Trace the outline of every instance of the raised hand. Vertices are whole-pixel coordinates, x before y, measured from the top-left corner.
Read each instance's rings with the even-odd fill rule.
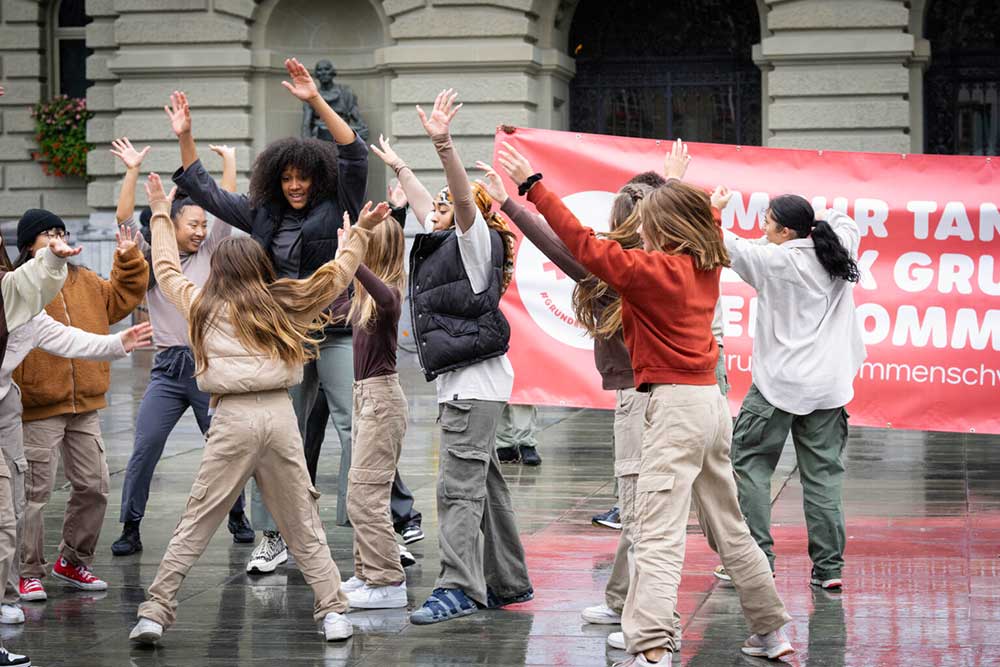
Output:
[[[173,131],[177,137],[191,133],[191,117],[189,104],[185,93],[174,90],[170,97],[172,103],[164,108],[170,120]]]
[[[391,212],[391,208],[387,202],[381,202],[372,209],[372,202],[368,201],[359,214],[357,225],[363,229],[372,230],[389,216]]]
[[[688,146],[678,138],[672,145],[671,150],[665,155],[664,164],[664,174],[667,179],[675,178],[682,181],[692,157],[688,153]]]
[[[476,167],[485,172],[486,181],[478,180],[476,182],[483,186],[492,199],[502,206],[508,198],[506,190],[501,178],[491,165],[481,161],[476,161]]]
[[[345,211],[342,220],[342,227],[338,229],[338,246],[335,255],[335,259],[339,257],[346,244],[350,241],[352,233],[349,213]]]
[[[415,107],[428,136],[432,138],[448,135],[450,123],[463,104],[453,105],[458,95],[453,89],[442,90],[437,96],[429,118],[419,104]]]
[[[503,142],[504,149],[500,150],[498,154],[498,160],[501,166],[511,179],[515,183],[519,185],[525,182],[529,177],[535,173],[527,159],[512,146],[507,141]]]
[[[141,165],[144,159],[151,149],[147,144],[141,151],[137,151],[126,136],[122,138],[112,141],[112,148],[110,152],[121,160],[127,169],[134,170],[138,169]]]
[[[120,334],[122,344],[126,352],[130,352],[138,348],[145,347],[151,343],[153,335],[152,324],[148,322],[128,328]]]
[[[119,225],[116,231],[116,239],[117,245],[116,249],[119,254],[124,254],[136,246],[139,235],[138,229],[134,232],[127,226],[123,225]]]
[[[387,188],[387,198],[389,202],[393,207],[398,208],[406,205],[408,201],[404,190],[398,179],[394,179]]]
[[[210,144],[209,148],[225,160],[227,157],[235,161],[236,150],[235,148],[227,145],[220,145]]]
[[[282,86],[298,99],[307,102],[314,98],[319,96],[318,89],[308,69],[295,58],[285,59],[285,66],[291,81],[282,81]]]
[[[82,247],[73,248],[68,245],[64,238],[54,237],[49,237],[48,249],[55,255],[61,258],[66,258],[80,254],[82,251]]]
[[[725,186],[720,185],[716,187],[711,195],[711,206],[721,211],[727,206],[733,195],[733,193]]]
[[[169,201],[163,187],[160,177],[155,173],[150,173],[145,184],[145,188],[150,205],[158,201]],[[171,191],[171,199],[175,193],[176,187]]]
[[[371,144],[372,151],[388,166],[395,168],[403,162],[392,148],[387,138],[380,134],[379,137],[379,146]]]

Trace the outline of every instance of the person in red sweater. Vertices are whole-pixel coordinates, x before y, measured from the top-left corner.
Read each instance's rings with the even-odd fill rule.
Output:
[[[634,556],[635,576],[621,618],[628,659],[621,666],[671,665],[674,636],[673,618],[684,557],[687,521],[693,497],[724,565],[730,571],[752,634],[742,646],[745,654],[774,658],[794,652],[782,629],[791,619],[777,593],[766,557],[750,534],[741,514],[729,456],[733,428],[727,402],[716,386],[717,345],[711,330],[721,270],[730,263],[707,193],[674,179],[643,198],[634,212],[643,248],[626,249],[614,241],[600,238],[583,226],[555,193],[549,192],[522,154],[506,142],[498,155],[500,164],[514,182],[528,188],[528,198],[580,263],[622,296],[622,324],[638,390],[650,393],[643,432],[636,502]]]

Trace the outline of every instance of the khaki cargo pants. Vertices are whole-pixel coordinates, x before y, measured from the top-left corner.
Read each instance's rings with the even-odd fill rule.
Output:
[[[352,431],[353,441],[347,500],[347,513],[354,530],[354,562],[355,576],[373,586],[398,585],[406,579],[400,560],[390,510],[391,489],[402,446],[408,418],[408,406],[397,373],[354,382]]]
[[[331,612],[344,613],[348,607],[347,597],[340,589],[341,577],[332,558],[317,506],[320,494],[310,483],[297,422],[287,390],[222,396],[217,404],[200,466],[184,513],[174,532],[149,591],[149,600],[140,605],[137,615],[169,627],[175,620],[178,592],[185,576],[203,552],[251,475],[255,478],[264,500],[306,581],[315,591],[314,617],[318,622]]]
[[[13,604],[19,602],[19,571],[18,562],[25,501],[25,473],[27,469],[27,462],[24,456],[21,419],[22,415],[21,393],[16,384],[12,382],[8,393],[0,402],[0,475],[0,585],[4,585],[3,604]]]

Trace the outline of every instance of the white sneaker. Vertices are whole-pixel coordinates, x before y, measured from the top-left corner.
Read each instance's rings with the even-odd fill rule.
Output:
[[[334,641],[347,639],[353,635],[353,627],[350,621],[345,616],[335,612],[331,612],[325,616],[323,624],[323,630],[326,641]]]
[[[406,582],[396,585],[372,586],[366,583],[360,588],[347,593],[347,597],[352,608],[357,609],[378,609],[405,608],[407,604]]]
[[[755,634],[750,636],[740,649],[744,654],[756,657],[766,657],[772,660],[795,652],[783,630],[779,629],[765,635]]]
[[[615,632],[608,635],[607,642],[608,646],[621,650],[625,650],[625,642],[623,632]],[[674,652],[679,652],[681,649],[681,638],[676,628],[675,630]]]
[[[402,545],[396,545],[398,546],[401,565],[405,568],[416,564],[417,560],[409,550]]]
[[[277,566],[288,561],[288,553],[287,548],[280,534],[275,532],[265,531],[264,535],[253,551],[246,567],[247,573],[266,573],[273,572]]]
[[[162,638],[163,630],[163,626],[147,618],[140,618],[138,622],[134,627],[129,636],[129,640],[144,644],[154,644]]]
[[[614,664],[614,667],[671,667],[672,661],[672,654],[666,653],[660,661],[654,663],[648,661],[642,653],[635,655],[631,655],[625,660]]]
[[[843,586],[842,578],[819,579],[813,576],[810,581],[813,586],[817,586],[825,590],[841,590]]]
[[[25,623],[25,617],[22,608],[16,604],[3,604],[0,607],[0,624],[6,624],[10,625],[21,624]]]
[[[621,624],[621,615],[613,611],[605,604],[598,605],[585,608],[581,613],[581,617],[586,623],[597,624]]]
[[[365,586],[365,582],[357,577],[353,576],[341,583],[341,588],[346,594],[357,590]]]

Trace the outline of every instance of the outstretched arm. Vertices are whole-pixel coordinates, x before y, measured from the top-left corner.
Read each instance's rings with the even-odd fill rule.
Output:
[[[172,128],[179,142],[183,168],[187,170],[198,158],[196,146],[193,136],[190,110],[186,94],[175,90],[171,95],[171,105],[163,107],[170,119]]]
[[[158,286],[166,298],[187,318],[193,301],[198,292],[198,287],[182,273],[174,228],[169,216],[169,205],[159,176],[151,172],[146,183],[146,189],[153,215],[150,224],[152,235],[152,257],[154,273]]]
[[[291,81],[283,81],[282,85],[295,97],[309,104],[315,114],[319,116],[329,130],[337,144],[344,145],[355,142],[355,133],[348,123],[337,114],[321,96],[307,68],[295,58],[285,60],[285,66]]]
[[[111,360],[123,357],[137,348],[146,346],[152,340],[152,324],[146,323],[134,326],[119,334],[100,335],[62,324],[52,318],[46,313],[42,312],[38,317],[38,324],[36,332],[35,346],[50,354],[63,357],[96,360]]]
[[[141,236],[138,232],[121,225],[116,235],[117,244],[112,271],[109,280],[100,280],[109,322],[114,323],[123,319],[137,307],[145,297],[150,267],[136,243]]]
[[[388,140],[380,134],[379,141],[379,146],[371,145],[372,151],[388,166],[394,170],[408,201],[421,225],[434,210],[434,205],[432,196],[423,184],[418,179],[413,172],[392,148]]]
[[[463,233],[471,228],[476,218],[477,209],[468,177],[450,135],[450,123],[463,104],[453,105],[458,95],[451,88],[440,92],[437,96],[431,113],[428,117],[418,104],[417,111],[426,132],[433,142],[443,166],[455,208],[455,223]]]
[[[141,152],[135,149],[127,137],[112,141],[112,148],[110,152],[117,157],[126,166],[126,172],[123,180],[116,211],[116,221],[120,225],[133,218],[135,205],[135,193],[142,163],[151,148],[147,145]]]
[[[4,312],[8,331],[12,331],[30,320],[41,311],[60,291],[67,276],[67,258],[80,253],[82,248],[69,248],[64,239],[54,238],[49,240],[49,247],[38,250],[32,259],[18,267],[15,271],[4,274],[0,280],[0,290],[2,290]]]

